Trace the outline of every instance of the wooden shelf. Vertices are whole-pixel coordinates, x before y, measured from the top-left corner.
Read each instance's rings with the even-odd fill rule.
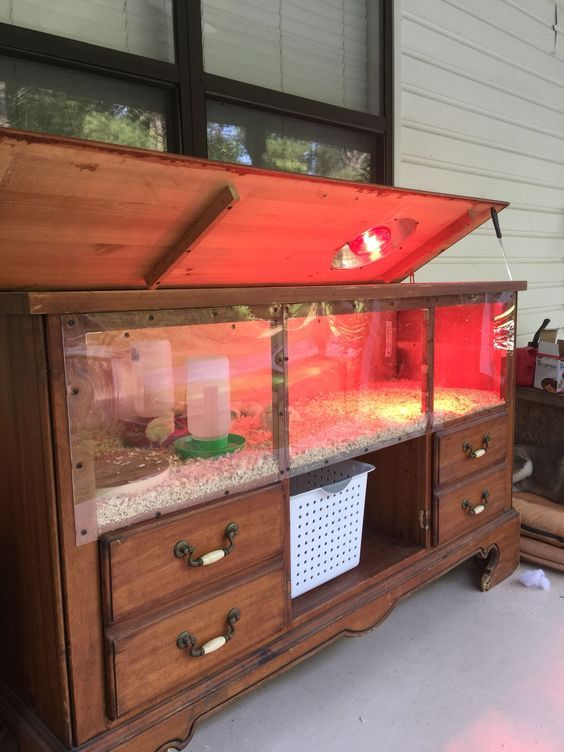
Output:
[[[359,591],[370,586],[394,573],[414,557],[424,555],[425,551],[423,547],[411,544],[398,539],[365,529],[363,536],[360,562],[357,567],[299,596],[292,601],[293,620],[298,622],[320,610],[324,610],[345,597],[350,597]]]
[[[526,387],[516,387],[516,398],[548,405],[564,408],[564,393],[552,393],[541,389]]]

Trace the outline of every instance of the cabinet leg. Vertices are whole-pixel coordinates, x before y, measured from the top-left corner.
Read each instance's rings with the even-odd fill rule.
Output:
[[[480,553],[480,558],[485,558],[485,565],[480,582],[480,587],[483,592],[488,591],[493,585],[492,581],[494,573],[499,562],[499,549],[494,545],[487,553],[486,557],[482,557]]]
[[[512,574],[518,566],[520,557],[519,542],[519,520],[517,516],[502,537],[477,555],[476,559],[480,564],[482,571],[480,586],[482,591],[486,592]]]

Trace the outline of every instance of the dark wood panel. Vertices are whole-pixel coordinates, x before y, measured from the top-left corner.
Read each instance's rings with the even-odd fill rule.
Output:
[[[416,545],[420,544],[424,541],[420,524],[420,512],[426,509],[426,481],[428,477],[427,466],[429,460],[425,450],[426,437],[425,436],[395,444],[363,457],[368,462],[373,463],[376,469],[368,475],[366,500],[364,521],[367,528]]]
[[[24,313],[37,314],[171,309],[176,308],[241,305],[345,300],[360,298],[386,300],[393,302],[418,299],[422,307],[437,304],[460,304],[460,295],[480,295],[486,293],[493,294],[526,289],[526,281],[501,282],[473,282],[439,283],[341,285],[286,287],[271,286],[203,289],[192,288],[148,291],[122,290],[118,291],[48,292],[10,293],[0,291],[0,312],[13,314]]]
[[[60,514],[60,528],[63,570],[64,610],[68,651],[71,657],[69,668],[71,688],[71,719],[75,744],[79,744],[106,730],[108,723],[105,707],[105,697],[101,592],[100,583],[98,541],[76,547],[73,493],[65,381],[64,375],[60,317],[56,316],[47,318],[47,341],[51,405],[53,420],[53,442],[57,467],[57,490]]]
[[[150,523],[105,536],[101,541],[104,589],[107,599],[105,611],[107,624],[139,611],[158,606],[159,602],[207,587],[221,579],[227,580],[243,569],[284,551],[285,531],[284,500],[281,485],[242,495],[181,514],[170,520]],[[229,543],[224,534],[227,526],[235,522],[239,531],[235,537],[233,549],[229,555],[209,565],[197,567],[188,566],[187,557],[177,558],[173,552],[177,543],[184,540],[195,547],[194,559],[211,551],[226,548]]]
[[[70,741],[69,710],[58,544],[53,482],[53,460],[50,450],[50,423],[42,324],[40,318],[0,316],[0,476],[2,480],[2,492],[0,496],[0,590],[2,594],[2,617],[0,621],[0,672],[5,681],[60,739]]]
[[[68,746],[58,738],[48,729],[28,706],[0,680],[0,731],[3,724],[9,729],[17,743],[17,752],[67,752]],[[5,752],[13,752],[10,742],[6,740],[7,747]],[[0,743],[0,749],[4,752],[3,737]]]

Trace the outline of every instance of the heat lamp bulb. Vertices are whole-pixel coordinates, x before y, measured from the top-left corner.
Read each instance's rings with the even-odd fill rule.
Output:
[[[348,243],[349,249],[358,257],[370,262],[378,259],[385,255],[385,247],[391,239],[391,232],[386,226],[378,226],[365,231]]]
[[[406,239],[414,233],[418,222],[410,218],[396,217],[383,224],[372,227],[364,231],[338,249],[332,260],[332,269],[358,269],[369,265],[382,259],[397,250],[401,250]]]

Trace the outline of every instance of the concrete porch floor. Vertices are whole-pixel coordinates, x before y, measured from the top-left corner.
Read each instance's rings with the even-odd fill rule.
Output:
[[[551,589],[524,588],[514,575],[487,594],[476,589],[476,571],[472,561],[466,563],[404,600],[376,630],[357,639],[341,639],[299,666],[262,686],[198,725],[186,752],[222,752],[231,748],[243,752],[482,752],[564,752],[564,574],[546,569]],[[522,563],[520,570],[536,568]]]
[[[546,570],[552,586],[548,591],[526,588],[517,582],[517,572],[487,594],[476,589],[477,571],[472,562],[467,562],[403,601],[377,629],[356,639],[339,640],[299,666],[250,693],[199,724],[186,752],[425,752],[564,752],[564,573]],[[12,752],[14,748],[0,736],[0,752]],[[522,563],[520,570],[536,568]]]

